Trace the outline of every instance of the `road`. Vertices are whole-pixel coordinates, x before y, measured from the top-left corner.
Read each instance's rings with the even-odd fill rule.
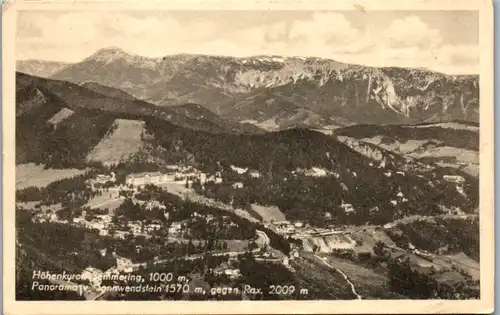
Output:
[[[326,261],[321,258],[320,256],[316,255],[313,256],[315,257],[325,264],[325,265],[341,274],[349,285],[350,285],[352,293],[356,296],[358,300],[361,300],[362,298],[356,291],[354,284],[350,281],[346,274],[344,273],[340,270],[334,267]]]
[[[256,230],[256,234],[262,238],[263,238],[264,242],[265,247],[266,246],[270,246],[270,240],[266,233],[262,231],[258,230]]]

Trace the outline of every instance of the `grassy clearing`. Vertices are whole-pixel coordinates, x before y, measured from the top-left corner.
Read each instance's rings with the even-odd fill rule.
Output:
[[[380,298],[389,299],[389,298],[396,299],[405,298],[398,294],[390,292],[387,285],[389,280],[385,275],[379,274],[370,269],[366,268],[355,263],[332,255],[327,258],[328,263],[337,268],[347,275],[356,288],[357,293],[361,295],[365,299],[371,298],[374,299],[382,299]]]
[[[56,125],[64,120],[74,114],[74,111],[71,110],[67,108],[62,108],[62,109],[49,119],[48,122],[51,124]]]
[[[113,131],[102,139],[87,156],[87,160],[92,161],[100,161],[106,164],[111,164],[120,162],[139,152],[143,146],[142,135],[144,132],[144,122],[135,120],[116,119],[112,127],[111,127]]]
[[[252,210],[256,212],[262,219],[263,222],[280,221],[285,221],[286,219],[285,215],[280,211],[278,207],[274,206],[264,206],[256,204],[252,204],[251,206]]]
[[[16,189],[23,189],[27,187],[33,186],[38,187],[44,187],[53,182],[78,175],[83,174],[86,170],[70,169],[46,169],[41,165],[37,165],[33,163],[27,164],[16,165]]]

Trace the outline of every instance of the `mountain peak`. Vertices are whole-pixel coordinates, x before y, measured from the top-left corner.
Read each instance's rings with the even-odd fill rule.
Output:
[[[93,60],[108,63],[118,59],[130,59],[137,58],[138,56],[127,52],[120,48],[115,46],[110,46],[112,47],[103,48],[99,50],[95,53],[86,59],[87,60]]]

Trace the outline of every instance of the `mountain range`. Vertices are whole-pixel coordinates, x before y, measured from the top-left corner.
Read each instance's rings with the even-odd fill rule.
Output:
[[[67,65],[50,73],[43,66],[37,75],[81,85],[95,84],[120,90],[133,97],[163,108],[182,105],[187,103],[198,104],[227,120],[250,123],[268,130],[277,130],[298,127],[305,127],[317,129],[330,129],[357,124],[402,124],[459,120],[479,122],[479,75],[447,75],[423,69],[391,68],[378,68],[347,64],[328,59],[314,58],[269,56],[257,56],[245,58],[180,54],[156,58],[144,57],[128,53],[118,48],[112,47],[100,50],[80,62]],[[18,71],[29,68],[30,63],[36,64],[42,61],[24,61],[18,63]]]

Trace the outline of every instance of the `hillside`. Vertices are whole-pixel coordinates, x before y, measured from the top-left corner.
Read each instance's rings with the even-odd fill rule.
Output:
[[[101,162],[105,165],[114,164],[128,160],[141,150],[144,146],[143,139],[145,135],[144,125],[144,121],[120,119],[116,119],[105,136],[101,140],[92,150],[87,157],[87,161],[96,161]]]
[[[298,127],[317,129],[334,129],[340,126],[348,125],[349,123],[336,118],[321,115],[309,109],[300,107],[280,96],[274,96],[264,89],[259,89],[256,92],[236,101],[234,105],[224,111],[221,115],[226,118],[241,122],[247,122],[270,131]]]
[[[211,111],[200,105],[192,103],[188,103],[186,104],[169,107],[169,110],[173,111],[177,113],[196,120],[205,120],[213,122],[218,125],[226,125],[235,129],[247,133],[260,133],[264,132],[264,130],[252,124],[243,121],[239,122],[229,119],[225,119]]]
[[[253,203],[278,207],[289,219],[299,219],[309,221],[317,226],[328,224],[326,212],[330,212],[333,222],[372,222],[380,223],[412,213],[428,214],[459,209],[466,212],[473,212],[478,202],[478,180],[454,170],[437,167],[428,167],[423,163],[417,163],[385,150],[381,151],[387,161],[384,165],[327,135],[304,129],[292,129],[260,135],[217,135],[180,128],[158,120],[148,120],[145,127],[154,137],[153,146],[162,147],[161,160],[176,163],[183,156],[190,156],[191,163],[205,171],[223,170],[223,175],[229,182],[222,187],[207,187],[205,193],[227,201],[234,196],[234,202],[243,205]],[[462,188],[443,180],[443,175],[459,174],[467,179]],[[258,171],[262,175],[258,178],[232,171],[234,167]],[[325,170],[321,176],[307,176],[298,171],[313,169]],[[231,182],[242,181],[247,189],[231,190]],[[345,211],[345,204],[351,204],[355,210],[353,214]]]
[[[118,99],[130,101],[136,101],[137,99],[121,90],[102,85],[95,82],[84,82],[80,84],[81,86],[87,89],[106,96]]]
[[[442,167],[449,167],[459,169],[473,176],[479,176],[479,127],[477,124],[460,121],[445,123],[430,123],[415,125],[388,125],[384,126],[370,125],[360,125],[343,128],[335,130],[335,135],[339,137],[348,137],[359,140],[365,143],[369,143],[404,156],[410,158],[414,158],[426,163],[436,164]]]
[[[309,109],[322,116],[335,117],[356,123],[371,123],[376,124],[448,121],[456,119],[478,122],[479,116],[479,76],[447,75],[420,69],[392,68],[377,68],[344,64],[328,59],[269,56],[260,56],[241,58],[195,55],[174,55],[161,58],[147,58],[127,53],[117,48],[108,48],[99,51],[81,62],[67,67],[52,76],[53,78],[75,82],[93,81],[103,85],[121,89],[137,98],[162,106],[169,106],[190,103],[200,104],[214,112],[232,116],[231,110],[240,100],[250,97],[261,89],[266,89],[266,96],[258,101],[259,107],[278,97],[297,107]],[[252,121],[252,117],[242,117],[238,109],[233,115]]]
[[[51,112],[51,117],[54,113],[50,108],[55,107],[59,110],[63,107],[73,111],[80,109],[87,110],[100,110],[116,114],[151,116],[167,120],[173,123],[189,128],[214,132],[225,132],[234,133],[258,131],[255,127],[250,128],[246,126],[229,122],[219,118],[212,120],[200,117],[187,116],[181,111],[161,107],[133,98],[122,91],[92,83],[87,83],[81,86],[64,81],[54,80],[31,76],[17,72],[16,77],[16,117],[29,112],[30,116],[36,111]]]
[[[301,219],[323,225],[329,223],[325,218],[328,211],[331,217],[342,222],[385,222],[394,218],[413,213],[439,213],[458,208],[462,211],[472,212],[477,208],[478,194],[478,181],[458,170],[442,168],[437,165],[431,165],[370,144],[362,146],[343,143],[331,136],[310,130],[293,128],[282,131],[257,134],[216,133],[188,128],[162,118],[152,117],[146,110],[144,114],[132,114],[134,106],[141,107],[141,101],[129,103],[99,96],[79,86],[70,85],[66,90],[65,82],[55,81],[50,88],[57,96],[43,89],[43,84],[36,85],[46,97],[39,107],[31,107],[17,117],[16,164],[34,162],[56,168],[83,167],[91,160],[117,163],[133,157],[135,163],[152,163],[157,166],[175,163],[189,163],[209,173],[221,168],[232,181],[243,181],[246,189],[240,191],[238,202],[278,207],[288,219]],[[170,110],[189,123],[191,111],[207,111],[193,104]],[[235,191],[229,186],[206,188],[218,197],[227,199]],[[444,181],[443,175],[461,174],[466,180],[463,187]],[[57,127],[47,122],[63,109],[70,109],[73,113],[58,122]],[[233,167],[258,171],[263,176],[253,179],[247,174],[234,174]],[[351,214],[344,210],[347,204],[353,205],[355,212]],[[344,134],[355,127],[348,127],[338,131]],[[412,128],[424,133],[427,128]],[[19,108],[26,109],[23,102],[19,102]],[[313,168],[316,174],[308,175]]]
[[[71,64],[62,62],[41,60],[27,59],[29,60],[18,60],[16,63],[16,71],[22,72],[28,74],[41,77],[49,77],[67,67]]]

